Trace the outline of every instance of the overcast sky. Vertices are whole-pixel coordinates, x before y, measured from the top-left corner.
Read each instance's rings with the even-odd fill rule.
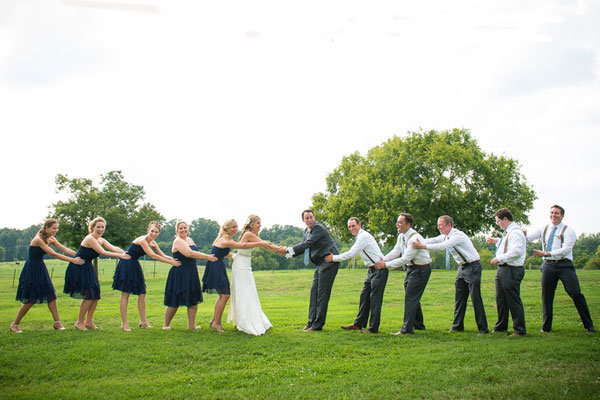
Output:
[[[541,0],[524,1],[315,1],[235,0],[221,1],[169,0],[0,0],[0,112],[2,195],[0,199],[0,227],[24,228],[44,221],[50,204],[58,200],[54,178],[58,173],[95,179],[111,170],[121,170],[128,182],[144,186],[147,199],[168,219],[210,218],[221,223],[232,216],[241,223],[250,212],[261,216],[264,225],[287,224],[301,226],[300,211],[310,205],[313,193],[325,190],[325,178],[348,153],[366,151],[394,136],[417,130],[468,128],[483,150],[519,160],[522,172],[539,196],[530,215],[533,226],[547,223],[550,206],[556,202],[566,208],[565,222],[579,233],[600,232],[600,213],[596,212],[600,190],[600,1]]]

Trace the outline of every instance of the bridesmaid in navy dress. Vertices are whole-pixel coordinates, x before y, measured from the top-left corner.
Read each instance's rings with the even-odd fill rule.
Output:
[[[97,217],[89,223],[88,228],[89,233],[83,240],[76,254],[85,260],[84,264],[79,266],[69,262],[65,275],[65,282],[63,292],[74,298],[83,299],[80,308],[77,321],[74,326],[79,330],[98,329],[93,320],[93,316],[100,297],[100,287],[98,279],[92,263],[92,260],[100,255],[124,259],[130,259],[130,256],[118,247],[111,245],[106,239],[102,238],[106,226],[106,222],[102,217]],[[105,248],[111,250],[106,252]]]
[[[21,320],[34,304],[46,302],[54,320],[53,328],[61,331],[65,329],[60,320],[56,303],[56,296],[54,288],[43,259],[44,255],[48,254],[53,257],[80,265],[85,261],[79,257],[75,258],[66,256],[55,252],[49,245],[51,245],[63,252],[71,256],[75,256],[75,251],[69,249],[58,242],[54,237],[58,231],[59,226],[57,219],[48,219],[30,243],[28,258],[21,272],[16,298],[24,304],[19,309],[9,331],[19,333],[23,332],[18,326]]]
[[[219,296],[215,304],[213,317],[210,322],[210,326],[213,331],[224,332],[222,325],[222,314],[230,296],[230,285],[224,261],[225,257],[231,258],[230,248],[243,249],[247,249],[260,246],[263,242],[249,242],[241,243],[235,242],[232,238],[237,234],[238,230],[237,222],[233,219],[228,219],[220,228],[219,234],[213,243],[211,253],[216,255],[218,260],[211,262],[207,262],[202,280],[204,291],[210,293],[218,293]]]
[[[121,328],[125,331],[130,332],[131,330],[128,324],[127,317],[127,307],[130,294],[138,295],[138,309],[140,316],[140,321],[138,326],[144,328],[152,328],[146,317],[146,286],[142,268],[138,259],[146,254],[152,259],[168,263],[176,267],[182,264],[178,261],[165,255],[155,241],[160,232],[161,226],[158,222],[153,221],[149,223],[147,234],[139,237],[134,240],[125,252],[131,256],[131,260],[120,260],[116,268],[114,275],[112,289],[121,291],[120,310],[122,321]]]
[[[209,255],[199,252],[192,239],[188,237],[189,230],[186,222],[180,221],[176,223],[176,237],[173,243],[172,250],[173,257],[181,262],[181,266],[174,266],[170,269],[166,283],[165,292],[164,303],[166,307],[163,329],[170,330],[170,324],[179,307],[184,305],[187,307],[188,325],[188,329],[197,330],[201,329],[200,326],[196,326],[195,321],[198,303],[203,302],[201,288],[196,261],[196,259],[204,259],[212,261],[218,260],[213,254]]]

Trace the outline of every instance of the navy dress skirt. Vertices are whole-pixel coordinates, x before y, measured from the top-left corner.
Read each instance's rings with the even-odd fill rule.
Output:
[[[74,298],[88,300],[100,300],[100,287],[97,276],[91,261],[100,255],[94,249],[86,247],[80,246],[74,257],[81,257],[85,262],[80,266],[69,262],[65,275],[64,293],[69,295]]]
[[[126,251],[126,253],[130,255],[131,259],[128,260],[120,259],[118,263],[114,274],[112,288],[119,291],[136,295],[145,294],[146,290],[145,280],[142,268],[138,259],[146,254],[141,246],[136,244],[132,243]]]
[[[165,290],[164,305],[170,307],[189,306],[194,306],[203,301],[201,286],[198,274],[196,259],[187,257],[178,252],[173,253],[173,258],[181,262],[180,267],[172,266],[168,274]],[[198,251],[197,247],[193,245],[189,247],[194,251]]]
[[[34,246],[29,246],[29,251],[28,258],[21,272],[19,279],[19,285],[17,290],[16,299],[24,304],[29,303],[47,303],[56,300],[55,290],[42,257],[47,253],[40,247]]]
[[[221,248],[213,246],[210,253],[214,255],[219,259],[214,262],[208,261],[204,273],[202,280],[204,291],[209,293],[230,294],[230,285],[225,266],[224,258],[230,252],[230,248]]]

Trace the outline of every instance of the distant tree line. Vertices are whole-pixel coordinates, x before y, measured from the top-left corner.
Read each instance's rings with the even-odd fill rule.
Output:
[[[31,226],[22,230],[7,228],[0,229],[0,262],[17,261],[24,261],[27,257],[29,243],[41,226],[41,224]],[[575,268],[600,269],[600,233],[584,234],[579,235],[573,251]],[[253,253],[252,266],[253,270],[288,269],[294,269],[305,268],[302,257],[287,259],[258,247]],[[202,252],[209,253],[219,230],[219,224],[214,220],[199,218],[190,222],[190,236]],[[276,225],[263,229],[260,234],[261,238],[282,246],[291,246],[301,241],[303,229],[288,225]],[[485,236],[477,235],[472,238],[473,243],[480,255],[483,268],[493,269],[489,262],[494,256],[495,246],[485,243]],[[170,254],[172,244],[175,234],[175,219],[163,223],[163,227],[157,241],[165,253]],[[539,267],[542,262],[541,258],[532,256],[533,250],[542,248],[539,242],[527,245],[527,254],[531,256],[526,259],[525,268],[532,268]],[[430,251],[433,269],[444,269],[446,265],[445,253],[440,251]],[[357,267],[364,268],[361,257],[356,257],[356,261],[350,260],[342,263],[343,267],[349,268],[353,267],[355,261]],[[335,240],[340,252],[347,251],[351,247],[352,242],[345,243]],[[145,229],[136,233],[130,238],[129,242],[145,232]],[[384,254],[391,250],[393,246],[390,244],[383,246]],[[456,268],[455,260],[450,256],[451,267]],[[65,241],[60,235],[65,233],[59,231],[57,237],[61,242]]]

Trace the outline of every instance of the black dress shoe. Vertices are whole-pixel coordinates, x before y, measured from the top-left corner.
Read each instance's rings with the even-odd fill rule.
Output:
[[[595,327],[592,327],[587,329],[587,333],[594,333],[596,332],[594,328]]]
[[[483,331],[479,331],[478,334],[479,335],[489,334],[490,332],[489,330],[485,330]]]
[[[353,324],[349,324],[351,325],[341,326],[342,329],[347,330],[361,330],[361,327],[358,326]]]

